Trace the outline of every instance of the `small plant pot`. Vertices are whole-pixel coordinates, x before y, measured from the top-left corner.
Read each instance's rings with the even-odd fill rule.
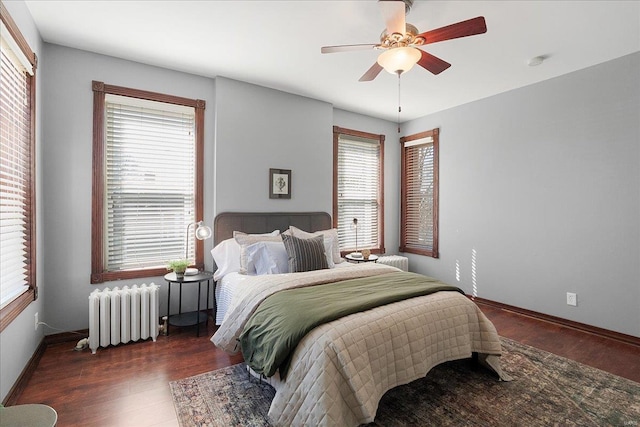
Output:
[[[184,278],[184,271],[179,271],[181,272],[175,271],[176,277],[179,280],[183,280]]]

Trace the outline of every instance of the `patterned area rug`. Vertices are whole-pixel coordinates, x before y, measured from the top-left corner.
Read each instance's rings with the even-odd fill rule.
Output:
[[[503,347],[502,366],[505,372],[514,378],[512,382],[499,382],[493,373],[483,368],[473,370],[469,361],[448,362],[433,369],[425,377],[403,386],[396,387],[384,395],[380,403],[375,422],[367,426],[606,426],[640,426],[640,384],[510,340],[502,338]],[[271,387],[249,379],[243,363],[170,383],[175,407],[181,427],[202,426],[269,426],[267,415],[274,391]]]

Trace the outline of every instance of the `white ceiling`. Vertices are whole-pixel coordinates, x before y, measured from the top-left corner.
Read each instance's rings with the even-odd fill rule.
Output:
[[[374,81],[362,83],[357,80],[375,61],[379,52],[374,50],[321,54],[320,47],[327,45],[378,43],[384,24],[376,0],[345,1],[269,1],[152,1],[80,1],[26,0],[44,41],[209,77],[223,76],[325,101],[339,108],[393,121],[398,119],[398,78],[383,71]],[[488,32],[484,34],[432,44],[423,49],[453,65],[437,77],[418,66],[401,76],[401,122],[544,80],[629,54],[640,50],[640,1],[416,1],[406,19],[422,32],[478,16],[485,16]],[[541,66],[527,66],[528,59],[540,55],[548,57]]]

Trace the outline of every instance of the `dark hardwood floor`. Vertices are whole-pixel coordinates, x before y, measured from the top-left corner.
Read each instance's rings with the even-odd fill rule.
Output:
[[[640,383],[640,346],[607,338],[587,332],[530,317],[480,303],[477,303],[486,316],[494,323],[499,335],[582,363]]]
[[[48,345],[32,377],[18,399],[18,404],[43,403],[52,406],[59,414],[58,426],[178,426],[168,383],[174,380],[206,372],[240,362],[242,356],[230,356],[215,347],[209,340],[215,329],[210,321],[208,332],[196,338],[194,328],[172,328],[169,336],[161,335],[155,343],[149,341],[99,349],[94,356],[88,349],[81,352],[73,351],[75,342]],[[495,325],[500,335],[554,353],[635,381],[640,383],[640,347],[569,328],[479,303],[480,308]]]

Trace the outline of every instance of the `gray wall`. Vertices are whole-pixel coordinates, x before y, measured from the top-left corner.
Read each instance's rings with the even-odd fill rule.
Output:
[[[215,180],[215,213],[227,211],[331,211],[332,178],[332,108],[331,104],[262,87],[218,76],[216,80]],[[292,199],[269,199],[269,168],[288,169],[292,170],[291,185]]]
[[[43,209],[42,197],[43,193],[43,160],[42,151],[43,143],[42,120],[43,114],[42,77],[47,71],[46,61],[42,56],[42,41],[34,22],[24,2],[14,2],[10,1],[3,3],[32,49],[38,57],[39,62],[36,77],[36,246],[36,281],[38,288],[39,298],[28,306],[19,316],[0,333],[0,400],[3,401],[42,340],[44,331],[41,325],[35,331],[34,324],[34,316],[38,312],[40,321],[46,321],[43,311],[47,295],[51,293],[47,286],[48,280],[44,273],[43,260],[43,223],[42,219]]]
[[[537,84],[424,117],[406,124],[405,135],[440,127],[440,259],[410,256],[411,269],[460,285],[466,292],[488,299],[635,336],[640,335],[640,80],[640,52],[622,58]],[[566,292],[577,293],[578,307],[566,305]]]
[[[385,220],[384,239],[386,254],[397,254],[399,246],[400,187],[400,148],[399,141],[400,135],[397,131],[397,123],[372,118],[343,110],[335,109],[333,113],[334,125],[345,128],[377,134],[385,134],[384,165],[384,216]]]
[[[332,213],[333,125],[385,135],[385,243],[388,250],[397,252],[398,238],[399,182],[398,178],[399,150],[396,125],[390,122],[340,110],[335,110],[327,103],[258,86],[234,80],[218,77],[216,81],[215,192],[215,212],[234,211],[324,211]],[[292,199],[268,199],[268,173],[270,168],[292,169]]]
[[[114,282],[97,285],[90,284],[91,253],[92,134],[93,93],[91,89],[92,79],[110,84],[205,100],[205,159],[213,158],[214,122],[215,113],[214,80],[50,44],[44,44],[44,55],[48,68],[43,76],[44,144],[44,217],[43,224],[45,236],[44,267],[49,289],[46,299],[45,318],[52,326],[66,331],[88,328],[88,296],[93,290],[130,284],[154,282],[163,286],[160,307],[161,313],[166,313],[166,286],[161,277]],[[205,221],[211,222],[213,168],[210,161],[205,161]],[[195,299],[195,293],[186,291],[184,304],[188,309]],[[57,331],[47,330],[48,335]]]

